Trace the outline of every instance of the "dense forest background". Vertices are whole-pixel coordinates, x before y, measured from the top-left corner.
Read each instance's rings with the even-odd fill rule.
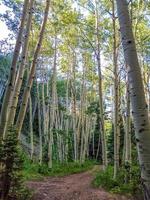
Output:
[[[109,190],[133,194],[142,192],[139,185],[143,185],[145,200],[150,199],[150,125],[148,117],[150,109],[150,1],[139,0],[121,1],[108,0],[94,1],[79,0],[74,1],[68,0],[43,1],[27,0],[2,0],[2,4],[7,10],[0,15],[0,20],[5,22],[10,32],[7,38],[0,42],[0,129],[2,174],[2,180],[9,179],[7,175],[8,169],[19,171],[20,169],[14,169],[15,158],[18,151],[15,147],[19,144],[19,152],[24,151],[23,162],[38,165],[38,173],[50,173],[57,165],[64,166],[75,163],[81,166],[89,161],[100,164],[102,168],[92,183],[96,186],[101,185]],[[3,200],[8,195],[11,185],[11,181],[5,194],[1,191]],[[12,157],[8,156],[12,151]],[[9,164],[12,160],[12,165]]]

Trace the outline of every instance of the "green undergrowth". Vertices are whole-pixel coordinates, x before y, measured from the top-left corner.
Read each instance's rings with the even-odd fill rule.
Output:
[[[52,169],[48,168],[48,167],[46,164],[40,165],[36,163],[32,163],[29,159],[27,159],[24,161],[23,176],[25,180],[42,179],[46,176],[64,176],[68,175],[83,172],[92,169],[93,167],[96,163],[97,162],[88,160],[83,163],[85,164],[81,164],[78,162],[69,162],[64,164],[60,164],[54,163]]]
[[[100,187],[104,188],[105,189],[110,192],[114,193],[132,195],[139,194],[141,193],[140,182],[140,176],[139,167],[135,166],[132,167],[130,173],[130,179],[131,180],[127,181],[126,180],[127,175],[129,178],[129,173],[127,173],[125,169],[120,169],[115,180],[113,177],[113,168],[114,167],[110,166],[104,171],[99,171],[95,176],[94,180],[92,181],[92,185],[97,188]]]

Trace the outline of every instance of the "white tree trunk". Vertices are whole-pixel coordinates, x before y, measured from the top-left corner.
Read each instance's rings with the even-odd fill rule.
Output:
[[[39,85],[37,81],[37,91],[38,105],[38,124],[39,138],[39,149],[40,147],[39,154],[39,164],[41,165],[42,164],[43,150],[43,145],[42,147],[43,143],[42,137],[42,133],[41,124],[42,126],[41,117],[41,111],[40,100],[39,89]]]
[[[113,121],[114,129],[114,179],[116,178],[118,170],[119,170],[119,151],[120,135],[119,118],[119,75],[118,64],[117,59],[118,61],[117,48],[117,40],[116,24],[115,9],[114,0],[112,2],[112,8],[113,12],[112,16],[113,32],[113,55],[114,79],[114,123]]]
[[[34,56],[31,66],[30,74],[28,79],[26,87],[23,94],[22,101],[19,112],[16,124],[16,126],[18,137],[20,137],[20,133],[22,128],[23,123],[26,112],[28,100],[30,93],[33,82],[35,75],[36,67],[38,56],[40,52],[40,49],[41,47],[44,34],[48,17],[50,2],[50,0],[46,0],[46,4],[44,16],[43,22],[41,26],[39,37],[39,38],[36,45],[35,49]]]
[[[31,95],[30,93],[29,104],[29,114],[30,118],[29,116],[30,131],[30,141],[31,149],[30,156],[31,160],[33,160],[34,148],[34,141],[33,126],[33,122],[32,118],[33,120],[32,113],[32,102]]]
[[[129,87],[127,84],[126,98],[126,102],[127,100],[126,105],[126,123],[125,138],[125,164],[129,165],[130,167],[131,163],[131,124],[130,109],[130,98]]]
[[[51,97],[52,101],[50,111],[50,127],[48,141],[48,164],[49,168],[52,168],[52,155],[53,157],[52,153],[54,152],[52,152],[53,148],[52,150],[53,140],[53,131],[54,123],[56,123],[56,116],[57,104],[56,100],[57,102],[57,90],[56,86],[57,70],[57,38],[55,34],[55,39],[54,56],[54,63],[53,67],[52,82],[52,90]]]
[[[134,124],[135,128],[138,154],[139,161],[141,172],[142,184],[143,182],[144,196],[145,200],[149,200],[150,198],[150,122],[148,116],[148,107],[146,103],[143,84],[142,79],[141,72],[138,60],[135,42],[133,34],[131,21],[129,17],[128,6],[127,1],[125,0],[116,0],[117,4],[118,17],[119,19],[121,35],[123,48],[124,50],[124,55],[127,66],[129,85],[130,89],[130,94]]]
[[[100,116],[100,132],[99,141],[100,143],[100,138],[101,136],[102,153],[102,157],[103,169],[105,169],[106,168],[108,163],[107,156],[107,148],[105,131],[104,120],[104,105],[103,100],[102,83],[101,65],[100,44],[99,27],[99,17],[98,6],[98,2],[99,1],[95,0],[95,7],[96,5],[95,14],[95,20],[96,38],[96,56],[98,71],[99,81],[98,79],[99,94],[99,98]],[[98,150],[97,152],[99,152],[99,148],[98,146]],[[99,146],[100,144],[97,145]]]
[[[42,125],[43,131],[42,129],[43,133],[44,136],[46,142],[47,141],[47,137],[46,126],[46,113],[45,98],[45,84],[43,79],[42,86],[42,115],[43,113],[42,117],[43,116],[42,120],[43,118],[42,122],[43,121],[42,123],[43,127]]]
[[[15,117],[18,101],[19,96],[22,84],[25,69],[25,65],[27,60],[27,55],[29,39],[30,32],[32,19],[33,11],[33,6],[34,0],[31,0],[29,6],[29,13],[27,22],[26,27],[26,29],[24,39],[24,43],[21,58],[21,64],[20,64],[18,73],[16,79],[16,81],[12,98],[12,101],[10,103],[9,113],[8,118],[7,127],[11,125],[13,125]]]
[[[23,32],[26,19],[28,6],[29,2],[29,0],[24,0],[24,4],[22,16],[18,34],[15,46],[14,53],[12,61],[10,74],[8,82],[4,96],[1,112],[0,119],[0,141],[4,134],[5,137],[5,130],[7,122],[8,115],[8,111],[9,105],[11,101],[12,95],[14,88],[16,75],[17,67],[17,63],[21,47],[22,41]]]

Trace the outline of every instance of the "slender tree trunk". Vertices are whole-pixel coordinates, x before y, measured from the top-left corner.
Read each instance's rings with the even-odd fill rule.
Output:
[[[130,168],[131,164],[131,124],[130,109],[130,98],[129,85],[127,84],[126,100],[127,101],[126,104],[127,104],[126,107],[126,133],[125,131],[126,138],[125,136],[126,140],[125,138],[126,142],[125,143],[126,147],[125,150],[126,148],[125,153],[125,164],[129,165]]]
[[[92,137],[92,155],[94,159],[95,157],[95,130],[93,130]]]
[[[119,169],[119,139],[120,141],[119,133],[120,135],[119,126],[119,84],[118,75],[119,77],[118,71],[117,54],[117,48],[116,31],[116,20],[115,13],[114,0],[112,1],[113,19],[112,18],[113,26],[113,56],[114,74],[114,180],[116,177],[117,173]]]
[[[86,121],[87,123],[86,118],[86,106],[87,102],[86,97],[86,79],[87,63],[87,57],[86,53],[84,54],[83,55],[83,70],[82,81],[81,98],[81,145],[80,158],[80,162],[83,163],[84,163],[85,159],[86,148],[87,134],[86,127],[87,129],[86,125],[87,127]]]
[[[40,100],[39,89],[39,85],[37,81],[37,91],[38,105],[38,124],[39,138],[39,149],[40,147],[39,154],[39,163],[41,166],[42,162],[43,149],[43,145],[42,147],[43,143],[42,137],[42,133],[41,124],[42,126],[41,117],[41,111]]]
[[[46,143],[48,140],[49,127],[50,121],[49,115],[50,109],[50,104],[48,96],[49,98],[49,81],[48,79],[46,86],[46,108],[45,106],[46,111],[45,109],[46,114],[45,129],[46,139]]]
[[[48,164],[49,168],[52,168],[52,158],[53,154],[52,150],[53,140],[53,132],[54,124],[56,121],[56,116],[57,104],[56,99],[57,101],[57,90],[56,86],[57,70],[57,38],[55,34],[55,39],[54,56],[54,64],[53,68],[52,83],[52,92],[51,94],[52,100],[50,114],[50,126],[48,142]]]
[[[89,154],[89,144],[90,130],[91,125],[90,116],[86,116],[85,123],[85,139],[83,153],[83,161],[84,163],[87,155],[88,158]]]
[[[132,109],[133,118],[135,129],[138,154],[139,161],[141,172],[142,183],[144,192],[144,198],[145,200],[149,200],[150,198],[150,143],[150,122],[148,116],[148,106],[147,106],[145,97],[143,84],[142,79],[141,72],[138,60],[135,42],[133,34],[131,21],[129,17],[128,6],[127,1],[125,0],[116,0],[117,4],[118,17],[119,19],[121,35],[122,39],[122,43],[124,51],[124,55],[127,66],[129,85],[130,89],[130,94]]]
[[[98,140],[97,148],[96,155],[96,160],[98,160],[100,150],[101,142],[101,135],[99,135]],[[100,127],[100,124],[99,125]]]
[[[33,106],[33,112],[32,116],[33,114],[32,121],[33,123],[34,121],[37,109],[38,103],[36,98]]]
[[[122,113],[121,111],[123,123],[124,132],[123,143],[122,161],[122,165],[124,166],[125,165],[125,161],[126,147],[126,122],[127,122],[126,118],[126,114],[124,108],[125,102],[127,107],[126,96],[125,94],[122,98],[122,104],[121,102],[122,108]]]
[[[26,111],[28,100],[30,93],[30,92],[33,82],[35,75],[37,60],[40,50],[42,43],[43,38],[46,25],[49,11],[50,1],[51,0],[46,0],[46,6],[45,10],[43,23],[42,23],[40,32],[38,41],[35,49],[33,61],[32,61],[30,73],[25,90],[23,94],[22,102],[20,108],[16,124],[16,126],[18,137],[20,137],[20,133],[22,128],[23,123]]]
[[[92,153],[94,160],[96,158],[95,153],[95,130],[96,124],[97,116],[95,116],[94,119],[92,131]]]
[[[130,97],[129,86],[127,83],[126,94],[126,122],[125,137],[125,161],[124,165],[127,173],[126,172],[126,176],[125,178],[126,184],[130,179],[131,177],[130,176],[131,172],[130,174],[131,168],[131,123],[130,108]]]
[[[47,142],[48,138],[47,139],[46,127],[46,113],[45,98],[45,84],[43,79],[42,86],[42,113],[43,119],[42,117],[43,121],[42,119],[43,123],[42,121],[43,127],[42,125],[43,129],[42,131],[46,142]]]
[[[101,137],[102,153],[102,161],[104,170],[106,168],[108,163],[107,158],[107,150],[106,139],[104,123],[104,111],[103,107],[104,107],[103,101],[102,84],[102,79],[101,68],[100,51],[100,47],[99,24],[99,17],[98,8],[98,4],[97,0],[95,0],[96,7],[95,14],[95,20],[96,36],[96,41],[97,47],[96,56],[98,69],[99,81],[98,85],[99,87],[99,98],[100,114],[100,125]]]
[[[73,136],[74,152],[74,160],[77,161],[78,157],[78,152],[77,137],[76,122],[77,118],[76,113],[76,87],[75,83],[76,79],[75,66],[75,62],[76,64],[75,60],[75,58],[76,60],[75,55],[73,55],[72,71],[72,78],[71,83],[72,81],[71,85],[72,83],[72,93],[71,91],[72,97],[72,111],[73,127]]]
[[[30,141],[31,149],[30,156],[31,160],[33,160],[34,148],[34,142],[33,127],[33,122],[32,118],[33,120],[32,115],[32,101],[31,96],[30,94],[29,101],[29,114],[30,118],[29,116],[30,131]]]
[[[65,138],[66,136],[65,143],[65,159],[67,163],[68,159],[68,155],[69,145],[68,146],[69,140],[68,141],[69,137],[68,139],[69,135],[69,120],[67,115],[65,130],[66,130],[66,134]],[[69,70],[67,73],[67,79],[66,94],[66,110],[68,110],[69,106]]]
[[[5,133],[6,124],[7,122],[8,112],[9,104],[11,100],[12,96],[12,93],[14,89],[15,80],[16,76],[17,67],[17,63],[19,55],[22,42],[22,38],[23,34],[24,26],[26,20],[27,12],[28,8],[29,0],[24,0],[24,4],[21,21],[17,38],[14,51],[13,59],[12,61],[10,74],[8,82],[5,93],[2,106],[0,118],[0,141],[1,139]]]
[[[25,35],[24,38],[24,43],[21,58],[21,63],[19,69],[18,75],[17,76],[16,83],[14,89],[11,105],[10,103],[10,106],[8,120],[7,127],[13,125],[15,117],[18,101],[19,96],[22,84],[25,68],[25,67],[27,56],[28,47],[29,39],[30,32],[32,19],[33,10],[33,6],[34,0],[31,0],[29,6],[29,13],[27,22]]]

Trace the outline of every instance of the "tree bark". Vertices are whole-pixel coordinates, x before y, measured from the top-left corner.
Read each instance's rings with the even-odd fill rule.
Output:
[[[112,14],[113,32],[113,55],[114,79],[114,124],[113,122],[114,126],[114,179],[116,178],[118,170],[119,170],[119,144],[120,136],[119,138],[120,133],[119,120],[119,84],[118,75],[119,77],[118,71],[117,54],[117,47],[116,30],[116,24],[115,9],[114,0],[112,2]]]
[[[68,153],[69,149],[69,138],[68,140],[69,134],[69,121],[68,117],[69,117],[68,115],[65,121],[66,122],[65,125],[66,134],[65,137],[65,159],[67,163],[68,161],[68,155],[69,151]],[[66,92],[66,111],[68,111],[69,105],[69,79],[70,81],[69,77],[70,73],[69,75],[69,69],[67,72],[67,77]]]
[[[56,116],[57,104],[57,90],[56,86],[57,70],[57,39],[56,34],[55,32],[54,51],[54,63],[53,68],[52,81],[51,85],[52,85],[51,93],[51,97],[52,103],[51,101],[50,116],[50,125],[48,141],[48,164],[49,168],[52,168],[52,160],[53,154],[52,149],[53,151],[52,147],[53,143],[53,132],[54,124],[56,120]]]
[[[42,117],[43,121],[42,119],[43,123],[42,121],[43,126],[41,127],[44,129],[42,130],[46,143],[48,140],[46,129],[46,113],[45,98],[45,84],[43,79],[42,86],[42,112],[43,116],[42,114],[43,118]]]
[[[83,59],[83,63],[82,76],[81,94],[81,110],[80,108],[81,116],[81,135],[80,133],[81,137],[80,153],[80,162],[83,163],[84,163],[85,159],[85,150],[86,134],[86,129],[85,131],[86,123],[86,118],[85,114],[86,110],[86,67],[87,63],[86,54],[84,54],[82,55]]]
[[[96,55],[98,71],[99,81],[98,79],[99,93],[99,99],[100,115],[100,127],[101,137],[102,153],[102,160],[104,170],[106,168],[108,163],[107,156],[107,150],[106,139],[104,123],[104,112],[103,108],[104,106],[103,101],[102,84],[102,80],[101,67],[100,50],[99,27],[99,17],[98,8],[98,4],[97,0],[95,0],[96,7],[95,14],[95,22],[96,36],[96,40],[97,48]]]
[[[125,143],[126,147],[125,148],[125,164],[127,164],[131,166],[131,124],[130,109],[130,95],[129,90],[129,86],[127,83],[126,100],[126,125],[125,136],[126,134],[125,138],[126,142]]]
[[[29,13],[27,22],[25,35],[24,38],[24,43],[21,58],[21,63],[19,69],[18,75],[17,76],[16,83],[14,89],[11,105],[10,103],[9,115],[8,118],[7,127],[13,125],[15,117],[18,101],[19,96],[22,84],[25,68],[25,67],[27,56],[28,47],[29,39],[30,32],[32,19],[33,10],[33,6],[34,0],[31,0],[29,6]]]
[[[0,118],[0,141],[5,133],[6,123],[7,123],[8,111],[9,105],[12,97],[12,93],[14,89],[16,75],[17,67],[17,63],[19,55],[22,42],[22,39],[24,27],[26,19],[28,6],[29,2],[29,0],[24,0],[24,4],[23,9],[21,21],[17,38],[14,51],[13,58],[10,70],[10,74],[8,82],[5,93],[2,106]]]
[[[46,6],[45,10],[43,23],[42,23],[40,32],[38,41],[35,49],[33,61],[32,61],[30,73],[25,90],[23,94],[22,102],[20,108],[16,124],[16,127],[18,136],[19,138],[20,134],[22,127],[26,111],[27,107],[28,100],[30,93],[30,92],[33,82],[35,75],[37,60],[40,50],[42,43],[43,38],[46,25],[48,17],[50,2],[50,0],[46,0]]]
[[[135,41],[133,34],[131,21],[129,15],[128,9],[128,5],[126,0],[116,0],[117,4],[118,17],[119,19],[121,35],[123,48],[124,50],[124,55],[127,66],[128,77],[129,83],[129,87],[132,109],[133,118],[135,129],[137,146],[139,163],[140,165],[142,182],[144,193],[144,198],[145,200],[149,200],[150,198],[150,122],[148,116],[148,105],[147,107],[144,91],[143,83],[141,73],[141,71],[138,60],[136,48]]]
[[[71,71],[72,75],[71,84],[71,89],[72,105],[72,110],[71,108],[72,113],[73,127],[73,137],[74,153],[74,161],[77,161],[78,159],[78,151],[77,136],[77,132],[76,123],[77,119],[76,110],[77,109],[76,106],[76,82],[75,84],[76,78],[76,74],[75,70],[76,62],[76,55],[73,55],[72,70],[71,68],[72,72]]]
[[[39,84],[37,81],[37,91],[38,105],[38,124],[39,138],[39,149],[40,147],[39,154],[39,164],[42,165],[43,150],[43,145],[42,147],[43,143],[42,134],[41,124],[42,126],[41,117],[41,112],[40,99],[39,88]]]
[[[32,109],[32,100],[31,95],[30,93],[29,102],[29,114],[30,118],[29,116],[30,131],[30,147],[31,145],[30,159],[33,160],[34,148],[34,141],[33,126],[33,122],[32,118],[33,120]]]

